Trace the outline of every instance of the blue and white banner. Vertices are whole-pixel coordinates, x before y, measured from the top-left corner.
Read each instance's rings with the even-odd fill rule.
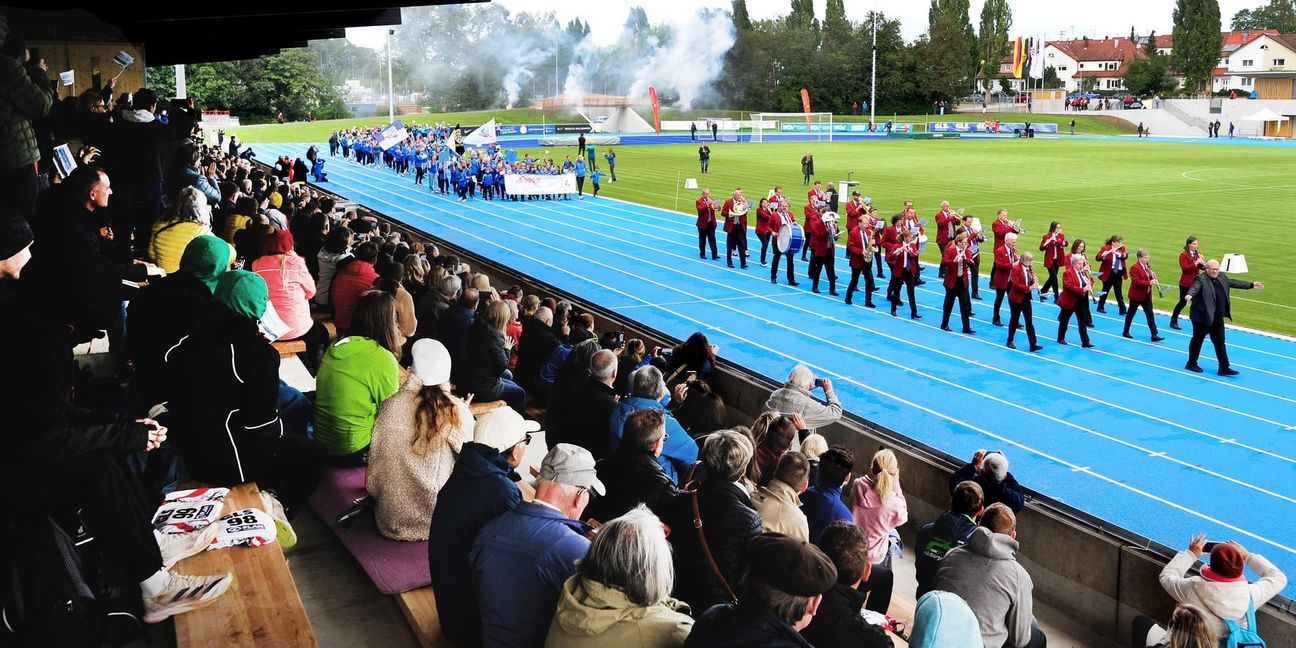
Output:
[[[395,120],[381,131],[382,138],[379,144],[380,147],[385,150],[395,146],[406,139],[409,135],[400,120]]]
[[[874,123],[872,130],[867,122],[840,122],[831,124],[823,123],[812,123],[808,129],[804,122],[779,122],[779,131],[783,133],[825,133],[829,132],[858,134],[863,133],[887,133],[885,123]],[[912,132],[912,124],[904,123],[893,123],[890,132],[903,133]]]
[[[496,120],[493,118],[487,122],[474,130],[462,140],[463,144],[467,146],[476,146],[489,145],[497,143],[497,127]]]
[[[554,124],[500,124],[497,129],[498,136],[526,135],[551,135],[556,134],[556,129]]]
[[[1026,126],[1024,122],[1002,122],[998,124],[997,130],[987,126],[984,122],[928,122],[928,132],[935,133],[993,133],[1010,134],[1020,130],[1024,130]],[[1058,133],[1058,123],[1037,123],[1031,122],[1031,129],[1038,133]]]
[[[572,194],[577,192],[576,178],[574,173],[566,173],[558,175],[538,174],[505,174],[505,190],[507,194],[516,195]]]

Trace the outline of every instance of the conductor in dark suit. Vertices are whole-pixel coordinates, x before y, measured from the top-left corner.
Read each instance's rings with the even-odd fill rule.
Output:
[[[1200,373],[1204,370],[1197,364],[1204,338],[1209,334],[1218,360],[1218,374],[1225,376],[1236,376],[1239,372],[1230,368],[1225,343],[1225,318],[1231,318],[1229,288],[1263,290],[1263,283],[1245,282],[1231,279],[1221,272],[1219,262],[1213,259],[1207,262],[1205,272],[1196,277],[1186,296],[1190,304],[1190,317],[1193,327],[1193,331],[1189,347],[1189,357],[1186,368],[1191,371]]]

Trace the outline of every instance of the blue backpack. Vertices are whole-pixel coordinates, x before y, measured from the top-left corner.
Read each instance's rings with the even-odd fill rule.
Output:
[[[1220,640],[1220,648],[1267,648],[1266,643],[1255,631],[1256,623],[1254,601],[1250,600],[1246,615],[1246,628],[1240,627],[1236,620],[1227,619],[1224,621],[1228,629],[1228,634]]]

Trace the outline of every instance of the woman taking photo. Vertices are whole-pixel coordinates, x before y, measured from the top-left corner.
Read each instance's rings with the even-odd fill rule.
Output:
[[[514,342],[506,335],[508,325],[512,317],[512,311],[502,299],[490,303],[486,310],[486,315],[475,319],[469,331],[465,345],[465,364],[463,393],[473,395],[474,399],[481,401],[503,400],[520,414],[525,415],[525,390],[512,381],[512,375],[508,372],[509,356]]]

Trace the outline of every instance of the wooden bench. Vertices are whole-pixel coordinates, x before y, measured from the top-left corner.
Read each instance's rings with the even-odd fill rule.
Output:
[[[235,547],[203,552],[180,561],[174,568],[177,573],[204,575],[232,572],[234,580],[228,591],[208,606],[175,617],[177,646],[262,646],[285,647],[318,645],[287,563],[277,542],[257,548]],[[256,484],[248,483],[232,488],[225,500],[224,514],[245,508],[265,508]]]
[[[337,336],[337,329],[333,320],[333,316],[331,312],[323,311],[311,311],[312,320],[321,324],[325,327],[329,334],[329,339],[335,339]]]
[[[300,340],[291,340],[287,341],[276,341],[271,344],[276,350],[281,358],[289,357],[306,351],[306,346],[304,342]]]
[[[397,595],[397,602],[409,625],[423,648],[454,648],[455,644],[441,636],[441,628],[437,611],[435,595],[431,585]]]

